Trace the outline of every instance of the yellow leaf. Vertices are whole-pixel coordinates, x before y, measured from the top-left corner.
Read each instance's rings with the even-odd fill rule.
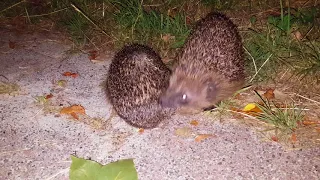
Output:
[[[250,103],[246,105],[243,110],[245,112],[254,112],[259,113],[257,112],[262,112],[260,108],[258,107],[253,103]]]
[[[58,86],[62,87],[66,87],[67,81],[63,80],[60,80],[57,82]]]

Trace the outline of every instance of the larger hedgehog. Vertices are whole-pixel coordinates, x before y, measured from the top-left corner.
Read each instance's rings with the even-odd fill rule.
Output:
[[[244,85],[244,64],[242,44],[237,28],[225,15],[213,12],[209,14],[197,23],[196,27],[188,38],[183,48],[181,53],[178,57],[178,63],[171,76],[169,86],[166,92],[161,98],[161,104],[165,107],[178,107],[195,111],[206,109],[211,107],[230,96],[238,90]]]
[[[168,118],[173,112],[171,109],[162,108],[159,102],[160,95],[165,91],[169,83],[170,71],[161,60],[158,54],[151,48],[143,45],[134,44],[124,46],[115,56],[109,68],[107,80],[107,96],[119,116],[132,126],[140,128],[154,128],[164,119]]]

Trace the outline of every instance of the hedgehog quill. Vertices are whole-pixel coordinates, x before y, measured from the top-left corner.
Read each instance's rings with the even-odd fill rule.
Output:
[[[117,114],[129,124],[135,127],[148,129],[147,128],[155,128],[161,121],[166,119],[172,115],[173,110],[169,108],[162,108],[159,102],[160,95],[165,91],[169,83],[170,71],[161,60],[160,56],[151,48],[145,45],[131,44],[124,47],[118,52],[117,52],[110,65],[107,80],[107,96]]]
[[[164,107],[174,107],[182,109],[187,109],[193,112],[198,112],[209,108],[230,96],[243,87],[245,78],[243,52],[241,38],[236,27],[231,20],[224,15],[219,13],[214,12],[209,14],[198,22],[188,38],[178,58],[178,62],[170,78],[169,87],[161,98],[161,105]]]

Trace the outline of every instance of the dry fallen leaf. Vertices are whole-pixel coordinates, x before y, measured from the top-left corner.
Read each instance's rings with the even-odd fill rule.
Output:
[[[79,120],[79,116],[74,112],[70,113],[70,114],[74,119]]]
[[[234,99],[239,100],[243,100],[244,99],[243,96],[240,95],[240,93],[236,93],[238,94],[235,94]]]
[[[271,139],[272,140],[276,142],[278,142],[278,137],[274,136],[272,136]]]
[[[268,100],[273,99],[275,98],[274,89],[269,88],[263,95],[264,97],[268,99]]]
[[[85,114],[85,109],[80,105],[73,105],[71,106],[62,108],[60,112],[60,114],[69,114],[76,119],[79,119],[78,114]]]
[[[178,11],[176,7],[172,8],[171,8],[167,10],[167,15],[171,17],[175,17]]]
[[[76,73],[66,72],[62,74],[65,76],[70,76],[74,78],[75,78],[79,75]]]
[[[140,134],[144,133],[144,128],[139,128],[138,131]]]
[[[293,132],[291,136],[291,140],[293,143],[297,142],[297,135],[294,133]]]
[[[180,128],[176,129],[175,133],[177,136],[184,137],[189,137],[193,134],[191,134],[192,132],[190,128],[184,127],[182,128]]]
[[[53,95],[51,93],[47,95],[46,94],[45,99],[49,99],[53,97]]]
[[[297,31],[292,32],[291,34],[292,38],[298,40],[298,41],[302,40],[303,37],[300,31],[297,30]]]
[[[215,136],[211,134],[200,134],[196,136],[195,139],[196,142],[200,142],[208,138],[213,137]]]
[[[199,124],[200,123],[196,120],[193,120],[189,123],[194,126],[198,126]]]
[[[169,34],[166,34],[161,37],[164,42],[169,42],[170,40],[174,40],[175,38],[176,37]]]
[[[238,112],[244,112],[242,110],[235,107],[231,107],[229,108],[232,112],[232,115],[237,119],[241,119],[245,117],[244,115],[240,113],[235,113]]]
[[[320,124],[320,122],[309,120],[303,120],[302,123],[304,125],[311,125]]]
[[[89,59],[91,60],[95,60],[98,56],[98,52],[94,50],[93,51],[89,51]]]
[[[57,82],[58,86],[62,87],[66,87],[67,83],[68,82],[64,80],[60,80]]]
[[[186,24],[190,25],[192,23],[192,19],[188,16],[186,18]]]

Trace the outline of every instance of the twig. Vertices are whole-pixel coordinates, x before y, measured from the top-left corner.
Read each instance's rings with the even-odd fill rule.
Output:
[[[254,59],[250,52],[243,46],[243,47],[247,53],[251,58],[253,62],[255,70],[255,73],[257,73],[257,67]]]
[[[23,0],[15,4],[13,4],[13,5],[2,10],[0,12],[1,13],[16,6],[26,1],[24,0]]]
[[[37,15],[23,16],[21,17],[30,17],[28,18],[37,17],[45,16],[49,15],[60,12],[61,11],[63,11],[69,8],[64,8],[62,9],[48,13],[44,14]]]
[[[71,6],[78,12],[83,16],[97,28],[100,29],[102,33],[109,37],[109,35],[104,31],[106,30],[104,30],[93,22],[90,18],[86,15],[78,8],[72,3],[71,2]]]
[[[257,119],[257,118],[253,116],[249,115],[245,113],[240,112],[231,110],[229,109],[226,110],[229,112],[231,112],[240,114],[250,118],[258,120]]]
[[[262,68],[269,60],[273,54],[270,54],[268,58],[266,60],[261,66],[259,69],[251,79],[249,82],[252,82],[253,80]]]
[[[293,93],[296,95],[302,98],[310,101],[320,105],[320,102],[313,100],[309,98],[308,98],[296,93]]]

